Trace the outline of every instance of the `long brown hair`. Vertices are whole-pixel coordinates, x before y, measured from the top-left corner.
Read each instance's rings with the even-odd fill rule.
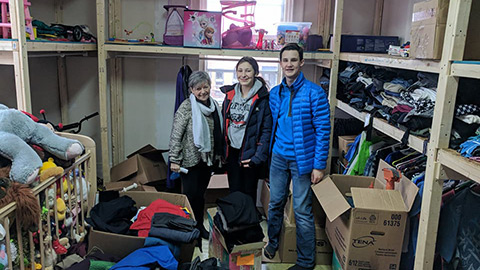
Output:
[[[236,65],[235,70],[237,70],[239,65],[242,63],[246,62],[250,64],[252,67],[254,71],[255,78],[259,80],[262,84],[263,86],[267,87],[267,84],[263,77],[258,76],[259,74],[259,66],[257,61],[252,57],[248,56],[244,56],[238,61]]]

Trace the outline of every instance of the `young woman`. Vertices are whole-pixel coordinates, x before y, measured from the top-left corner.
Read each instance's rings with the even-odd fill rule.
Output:
[[[259,69],[257,61],[253,58],[248,56],[240,59],[236,66],[236,74],[239,82],[236,84],[220,88],[226,95],[223,105],[225,151],[224,152],[224,159],[226,166],[229,184],[230,192],[240,191],[250,196],[256,204],[256,193],[258,180],[262,174],[266,171],[272,124],[272,118],[269,106],[269,95],[265,81],[259,76]]]
[[[208,232],[203,225],[204,209],[204,196],[212,174],[213,168],[219,164],[222,154],[223,149],[222,124],[223,122],[221,113],[218,103],[210,97],[211,80],[208,74],[202,71],[196,71],[190,75],[188,84],[191,92],[190,97],[181,104],[175,114],[170,141],[170,147],[169,158],[172,172],[180,172],[180,167],[188,168],[188,173],[181,175],[183,193],[187,196],[192,207],[202,238],[208,239]]]

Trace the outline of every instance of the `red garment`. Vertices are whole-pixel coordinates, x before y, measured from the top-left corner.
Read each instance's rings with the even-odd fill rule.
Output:
[[[138,213],[137,219],[130,227],[131,230],[138,230],[138,237],[147,237],[150,230],[151,224],[151,219],[155,213],[169,213],[177,215],[186,218],[190,218],[190,216],[184,212],[181,206],[175,205],[161,199],[158,199],[153,202],[146,208]]]

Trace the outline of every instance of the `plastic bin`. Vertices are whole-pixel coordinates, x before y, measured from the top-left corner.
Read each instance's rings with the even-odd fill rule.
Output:
[[[304,47],[306,43],[309,33],[310,28],[312,24],[311,22],[282,22],[275,24],[277,27],[277,43],[280,48],[287,43],[297,43],[301,46]]]

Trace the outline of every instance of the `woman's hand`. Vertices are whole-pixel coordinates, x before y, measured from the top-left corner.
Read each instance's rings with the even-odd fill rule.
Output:
[[[251,160],[252,159],[248,159],[246,160],[242,160],[241,163],[242,167],[250,168],[248,167],[250,167],[249,164]]]
[[[180,165],[175,163],[171,163],[170,166],[171,171],[174,172],[179,173],[180,171]]]

